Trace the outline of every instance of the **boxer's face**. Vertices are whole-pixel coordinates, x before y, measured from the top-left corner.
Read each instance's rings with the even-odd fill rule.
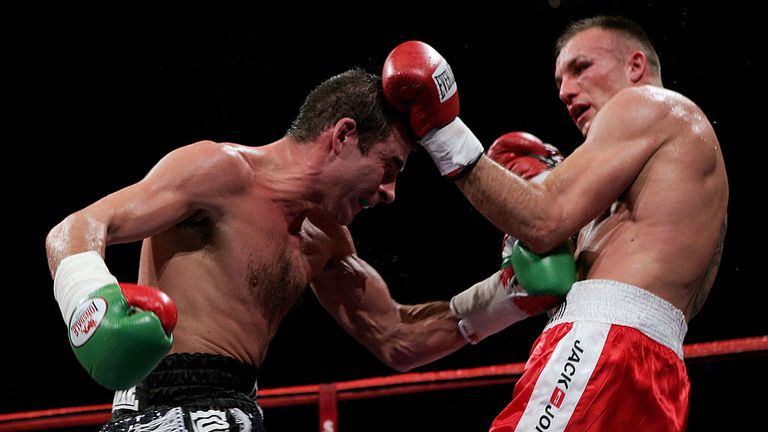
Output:
[[[585,137],[596,114],[618,91],[631,85],[626,65],[622,41],[614,33],[598,28],[591,28],[575,35],[563,48],[556,59],[555,79],[559,90],[559,97],[566,107],[572,119]]]
[[[395,197],[395,186],[397,177],[405,165],[408,155],[411,150],[411,142],[399,130],[395,130],[385,140],[375,143],[366,154],[362,153],[356,143],[344,157],[344,165],[338,170],[339,192],[335,206],[335,213],[340,224],[345,225],[349,224],[355,215],[364,209],[371,208],[380,203],[391,203]]]

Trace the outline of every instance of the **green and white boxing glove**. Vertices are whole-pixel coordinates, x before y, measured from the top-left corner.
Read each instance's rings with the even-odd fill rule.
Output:
[[[514,323],[539,314],[561,303],[576,278],[575,263],[568,247],[564,245],[542,256],[534,254],[521,246],[517,240],[505,235],[502,256],[501,270],[453,297],[450,302],[451,311],[459,318],[459,330],[467,341],[474,344]],[[524,284],[524,279],[529,285]]]
[[[96,382],[111,390],[126,389],[135,385],[145,378],[168,352],[173,344],[172,332],[177,320],[177,309],[171,298],[156,288],[118,282],[110,273],[100,255],[93,250],[69,256],[63,259],[57,269],[54,280],[54,294],[68,328],[70,344],[79,362]]]

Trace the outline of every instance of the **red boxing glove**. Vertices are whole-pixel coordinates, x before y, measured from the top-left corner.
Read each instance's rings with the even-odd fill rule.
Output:
[[[174,302],[166,293],[155,288],[122,282],[118,284],[128,304],[132,307],[147,311],[153,312],[158,318],[166,334],[170,336],[177,322],[178,312]]]
[[[454,120],[459,115],[459,98],[456,82],[450,67],[444,58],[430,46],[420,41],[409,41],[399,45],[390,52],[383,66],[382,82],[385,98],[400,111],[408,113],[412,128],[417,137],[422,137],[431,130],[444,126]]]
[[[383,91],[386,99],[399,110],[408,114],[412,130],[435,162],[441,174],[451,179],[457,179],[479,160],[483,152],[481,143],[459,118],[459,98],[456,82],[450,67],[444,58],[430,46],[420,41],[409,41],[397,46],[388,56],[383,67],[382,78]]]
[[[550,144],[545,143],[537,137],[529,133],[523,132],[509,132],[497,138],[487,151],[489,157],[510,171],[522,177],[527,180],[535,177],[542,173],[552,169],[563,160],[563,156],[557,148]]]

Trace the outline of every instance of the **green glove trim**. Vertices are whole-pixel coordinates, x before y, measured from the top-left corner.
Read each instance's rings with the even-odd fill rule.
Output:
[[[543,255],[537,254],[525,248],[518,239],[513,246],[511,255],[504,261],[503,266],[509,261],[513,266],[517,280],[525,291],[532,295],[554,295],[560,297],[565,297],[576,280],[576,267],[574,259],[569,247],[565,243]]]

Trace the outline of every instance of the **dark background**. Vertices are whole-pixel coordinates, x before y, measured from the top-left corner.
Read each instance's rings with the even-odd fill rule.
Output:
[[[0,413],[111,402],[111,394],[90,380],[70,351],[45,260],[44,236],[59,220],[106,194],[140,179],[162,155],[175,148],[204,138],[258,146],[281,138],[306,94],[322,80],[356,65],[377,73],[390,49],[407,39],[422,39],[448,58],[459,84],[463,119],[487,146],[498,136],[511,130],[526,130],[570,153],[581,140],[556,95],[552,44],[569,21],[598,13],[619,13],[644,26],[660,55],[665,86],[689,96],[707,113],[720,139],[730,180],[730,223],[721,269],[707,304],[691,324],[685,343],[768,335],[765,306],[768,295],[757,262],[765,260],[763,225],[751,197],[762,201],[765,187],[758,155],[766,140],[757,132],[765,113],[765,70],[758,68],[764,34],[760,15],[737,3],[712,5],[659,1],[552,1],[536,0],[491,7],[434,2],[414,8],[415,3],[378,2],[373,5],[221,4],[202,6],[124,2],[86,7],[81,5],[33,6],[6,16],[19,29],[6,39],[6,140],[3,159],[7,186],[4,218],[10,232],[2,284],[7,301],[0,400]],[[471,207],[455,185],[441,179],[425,152],[414,152],[399,182],[395,204],[360,214],[351,226],[360,254],[384,274],[395,299],[404,304],[448,298],[498,267],[501,234]],[[394,374],[342,331],[308,292],[289,314],[273,342],[258,381],[262,389]],[[484,430],[510,399],[511,385],[340,403],[340,431]],[[759,402],[767,385],[764,355],[688,363],[692,384],[690,430],[749,427],[759,417]],[[416,371],[454,369],[523,361],[546,319],[538,316]],[[317,430],[317,408],[307,406],[266,410],[266,424],[269,431]],[[108,248],[107,264],[120,280],[134,281],[137,267],[138,244]]]

